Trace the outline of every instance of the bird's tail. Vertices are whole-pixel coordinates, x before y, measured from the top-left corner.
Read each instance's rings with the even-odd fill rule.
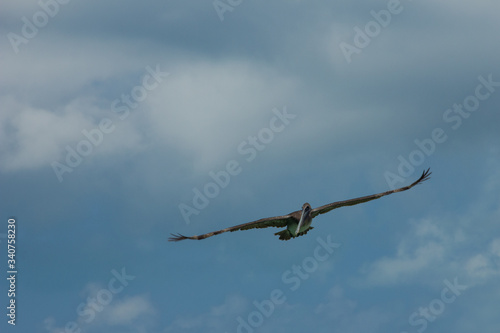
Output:
[[[282,240],[289,240],[291,238],[291,234],[288,229],[285,229],[285,230],[275,233],[275,235],[279,235],[279,239]]]
[[[292,238],[298,237],[306,234],[309,230],[313,229],[313,227],[309,227],[309,228],[298,234],[297,236],[293,237],[289,230],[288,229],[275,233],[275,235],[279,235],[279,239],[282,240],[288,240]]]

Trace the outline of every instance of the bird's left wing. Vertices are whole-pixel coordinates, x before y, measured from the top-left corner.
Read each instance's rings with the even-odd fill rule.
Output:
[[[255,221],[242,224],[227,228],[212,232],[200,235],[190,236],[190,237],[179,234],[172,234],[172,237],[169,238],[169,241],[178,241],[186,239],[200,240],[216,235],[226,232],[231,232],[239,230],[245,230],[257,228],[278,227],[284,227],[291,221],[296,219],[295,215],[299,214],[299,217],[301,211],[297,211],[286,215],[280,216],[260,219]]]
[[[332,203],[313,209],[311,213],[313,218],[318,215],[326,213],[334,209],[345,206],[350,206],[374,200],[387,195],[398,192],[405,191],[422,182],[430,178],[431,173],[429,168],[423,172],[420,178],[416,181],[410,185],[397,189],[385,192],[358,198],[342,201]]]

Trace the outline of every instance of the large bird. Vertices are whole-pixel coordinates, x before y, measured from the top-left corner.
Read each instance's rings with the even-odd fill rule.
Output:
[[[287,215],[265,218],[255,221],[238,225],[209,233],[198,235],[188,237],[180,234],[171,234],[170,241],[178,241],[188,239],[199,240],[203,239],[226,232],[231,232],[239,230],[245,230],[257,228],[278,227],[278,228],[287,227],[285,230],[275,233],[275,235],[279,235],[279,240],[288,240],[305,234],[314,227],[311,227],[312,219],[321,214],[326,213],[334,209],[345,206],[351,206],[377,199],[384,196],[394,193],[408,190],[416,185],[421,183],[430,178],[431,173],[429,168],[423,172],[420,178],[410,185],[405,187],[376,194],[343,201],[335,202],[312,209],[309,203],[304,203],[302,209],[291,213]]]

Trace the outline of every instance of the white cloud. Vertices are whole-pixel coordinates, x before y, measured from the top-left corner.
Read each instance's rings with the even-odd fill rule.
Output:
[[[8,101],[1,119],[3,125],[0,129],[0,149],[2,156],[1,163],[1,167],[8,170],[14,169],[35,168],[49,164],[58,157],[65,144],[76,140],[80,134],[81,128],[91,126],[91,121],[82,114],[66,109],[58,113],[48,111],[43,109],[20,105],[12,101]]]
[[[327,291],[327,301],[323,303],[319,303],[315,309],[316,314],[324,315],[332,319],[336,319],[354,311],[357,305],[355,301],[345,298],[343,287],[336,285]]]
[[[136,296],[125,298],[112,303],[109,307],[103,314],[106,318],[107,323],[111,325],[129,325],[134,322],[139,322],[147,315],[154,315],[156,312],[154,308],[146,296]]]
[[[195,61],[188,64],[182,63],[173,68],[168,69],[172,74],[168,79],[147,101],[149,108],[147,115],[152,131],[168,145],[186,153],[191,153],[198,157],[201,168],[224,162],[230,157],[235,158],[237,146],[250,135],[255,135],[264,127],[269,126],[270,119],[274,116],[271,110],[275,107],[281,110],[293,97],[295,90],[295,83],[290,79],[280,77],[267,67],[254,64],[248,62],[227,60],[222,62]]]
[[[249,302],[244,298],[238,295],[228,295],[222,304],[211,307],[208,312],[189,316],[177,317],[169,326],[165,328],[165,332],[177,332],[181,330],[190,330],[208,332],[213,332],[232,331],[237,325],[236,317],[247,310]]]
[[[432,242],[414,248],[410,253],[402,249],[406,246],[402,243],[398,247],[397,255],[394,257],[385,257],[378,260],[363,269],[367,274],[367,279],[370,284],[391,284],[405,281],[423,270],[428,269],[431,265],[435,264],[441,260],[443,255],[444,249],[442,245]]]
[[[4,126],[0,128],[2,168],[8,170],[19,168],[35,168],[48,166],[54,161],[64,162],[66,144],[72,146],[85,138],[82,134],[83,129],[89,130],[96,128],[101,118],[111,117],[116,130],[104,137],[105,145],[94,151],[109,152],[125,148],[129,151],[139,149],[142,141],[150,137],[157,137],[160,144],[188,155],[194,156],[201,169],[235,158],[237,146],[250,135],[255,135],[263,128],[268,126],[275,107],[281,110],[293,98],[296,84],[292,79],[282,78],[267,67],[240,61],[227,60],[219,62],[200,61],[171,63],[170,67],[159,65],[160,70],[171,73],[145,99],[122,120],[111,111],[111,101],[99,101],[92,97],[82,96],[54,110],[30,107],[29,102],[23,101],[18,97],[5,98],[2,102],[7,112],[1,115]],[[93,80],[99,80],[101,73],[88,74],[83,71],[75,74],[71,85],[82,86]],[[42,89],[59,79],[53,70],[36,76],[46,78],[47,82],[34,84]],[[114,96],[119,100],[122,94],[130,94],[133,86]],[[66,90],[66,85],[63,80],[55,84]],[[134,81],[138,85],[143,81],[141,76]],[[56,69],[50,60],[47,66]],[[121,101],[120,106],[126,105]]]
[[[500,238],[494,236],[498,234],[498,221],[500,217],[500,212],[498,198],[499,187],[495,185],[500,179],[498,170],[495,163],[486,163],[484,182],[478,186],[480,195],[471,196],[472,200],[466,206],[461,214],[448,214],[421,219],[412,222],[412,228],[399,241],[395,254],[377,259],[370,263],[364,264],[361,270],[364,280],[362,284],[373,285],[399,284],[409,282],[442,280],[443,277],[456,276],[467,279],[468,285],[482,284],[500,275]],[[431,275],[437,278],[429,279],[422,278]]]
[[[494,278],[500,276],[500,238],[496,238],[490,242],[487,248],[484,252],[471,257],[465,262],[464,267],[470,277],[479,282],[484,282]]]
[[[102,306],[102,312],[95,312],[95,315],[90,322],[85,321],[82,317],[78,317],[74,323],[83,332],[115,332],[115,328],[122,331],[147,332],[151,327],[155,325],[155,316],[157,312],[147,296],[143,295],[138,295],[121,298],[114,297],[111,303]],[[51,333],[60,333],[67,332],[66,328],[66,324],[59,327],[56,326],[56,321],[54,317],[47,317],[43,323],[45,330]],[[86,287],[82,294],[89,295],[95,295],[95,290],[99,289],[97,284],[90,283]]]
[[[465,269],[470,276],[477,279],[487,279],[499,273],[499,272],[494,269],[486,256],[482,254],[479,254],[469,259],[465,263]]]
[[[427,219],[415,222],[413,229],[399,243],[395,255],[383,257],[363,266],[361,270],[364,276],[364,285],[381,285],[398,284],[410,282],[438,280],[445,276],[460,276],[468,279],[468,284],[471,285],[485,282],[500,274],[500,267],[496,263],[500,249],[500,239],[487,240],[487,244],[478,248],[476,242],[480,239],[488,239],[488,235],[477,235],[474,231],[474,226],[470,225],[464,230],[459,226],[454,226],[446,220],[437,218],[433,220]],[[436,279],[422,279],[423,276],[435,275]]]
[[[93,102],[82,99],[75,100],[56,111],[22,105],[10,98],[5,101],[6,107],[6,112],[0,115],[0,119],[3,125],[0,129],[0,168],[6,171],[24,169],[34,169],[42,167],[49,167],[54,160],[65,164],[65,157],[67,153],[66,146],[76,149],[77,144],[83,140],[88,140],[82,131],[92,131],[98,128],[100,121],[104,118],[111,117],[108,110],[102,110],[92,104]],[[127,150],[138,150],[141,146],[142,135],[133,127],[133,121],[123,121],[113,118],[112,122],[115,129],[110,134],[104,134],[101,143],[93,147],[92,153],[84,158],[90,158],[96,155]]]
[[[493,240],[490,245],[490,252],[495,256],[500,258],[500,238],[496,238],[498,239]]]

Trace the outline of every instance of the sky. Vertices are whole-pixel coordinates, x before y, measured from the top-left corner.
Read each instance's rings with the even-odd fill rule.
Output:
[[[25,0],[3,2],[0,18],[0,221],[2,332],[83,333],[252,332],[498,332],[500,293],[500,39],[499,3],[494,1],[254,1],[238,0],[194,1],[127,1]],[[273,228],[226,233],[199,241],[168,242],[171,233],[197,235],[270,216],[284,215],[300,209],[306,201],[314,207],[409,185],[428,167],[432,172],[431,179],[409,190],[356,206],[340,208],[315,218],[308,235],[280,242]]]

